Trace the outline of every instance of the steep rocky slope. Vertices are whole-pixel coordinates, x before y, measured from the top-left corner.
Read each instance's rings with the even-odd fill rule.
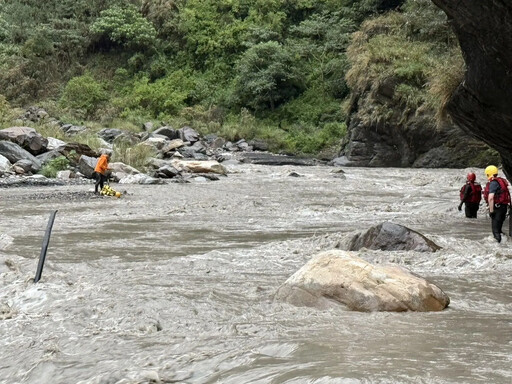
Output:
[[[476,1],[472,0],[431,0],[438,6],[445,11],[460,42],[467,68],[464,80],[451,97],[447,105],[447,111],[455,122],[464,130],[497,150],[501,156],[504,170],[508,177],[512,177],[512,11],[512,2],[505,0]]]
[[[439,126],[436,122],[434,109],[428,108],[420,108],[416,110],[410,110],[405,106],[393,101],[392,96],[395,91],[396,79],[388,79],[388,83],[370,89],[360,94],[354,92],[351,105],[353,112],[349,117],[348,135],[338,163],[355,166],[396,167],[453,167],[462,168],[470,166],[479,167],[485,166],[489,158],[493,158],[486,145],[470,136],[452,123],[445,122]],[[373,120],[367,118],[373,113],[378,113],[380,118]]]
[[[440,123],[435,115],[442,105],[442,98],[451,93],[463,76],[464,62],[455,37],[447,23],[446,15],[428,0],[406,1],[403,7],[364,22],[358,32],[354,34],[347,53],[351,67],[346,76],[347,83],[351,89],[348,118],[348,133],[337,163],[356,166],[415,167],[480,167],[498,159],[498,155],[485,144],[457,126],[454,122],[446,120]],[[440,84],[441,92],[435,92],[436,84]],[[454,76],[444,76],[453,71]]]

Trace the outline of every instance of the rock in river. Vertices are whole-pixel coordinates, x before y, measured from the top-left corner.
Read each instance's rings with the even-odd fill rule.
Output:
[[[277,291],[275,299],[299,306],[307,306],[321,308],[326,308],[340,304],[350,310],[367,312],[376,311],[391,311],[395,312],[410,311],[441,311],[449,305],[450,299],[440,288],[424,279],[398,266],[375,266],[356,256],[356,253],[337,250],[329,250],[318,254],[285,282]]]

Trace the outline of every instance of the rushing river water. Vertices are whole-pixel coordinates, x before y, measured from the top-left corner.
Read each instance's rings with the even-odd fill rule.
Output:
[[[141,383],[286,383],[291,384],[388,383],[512,383],[512,239],[499,245],[491,237],[489,220],[482,209],[477,220],[468,220],[457,209],[459,189],[468,170],[382,169],[345,168],[346,179],[337,177],[330,167],[275,167],[240,165],[218,181],[150,186],[132,185],[112,186],[129,190],[121,199],[86,197],[91,185],[0,189],[0,383],[124,384]],[[436,253],[361,251],[359,256],[371,262],[399,264],[437,284],[452,298],[448,310],[434,313],[362,313],[333,309],[322,311],[274,302],[273,296],[279,286],[319,251],[333,248],[359,231],[388,220],[419,231],[444,248]],[[58,209],[41,282],[33,283],[44,232],[51,211]],[[481,182],[484,170],[475,170]],[[302,177],[289,176],[293,170]]]

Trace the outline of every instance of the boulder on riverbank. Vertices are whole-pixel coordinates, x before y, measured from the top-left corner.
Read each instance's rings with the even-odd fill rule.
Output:
[[[46,151],[48,144],[48,140],[40,134],[36,132],[36,130],[30,127],[21,127],[16,126],[8,128],[0,130],[0,140],[7,140],[12,142],[18,145],[29,152],[33,155],[37,155]]]
[[[370,228],[366,231],[357,234],[349,240],[346,246],[341,245],[338,247],[351,251],[357,251],[363,248],[375,250],[394,251],[407,251],[430,252],[434,252],[442,248],[430,240],[420,233],[401,225],[390,222],[385,222]]]
[[[19,160],[25,160],[29,161],[31,165],[30,170],[34,173],[38,172],[41,168],[42,164],[39,160],[29,152],[24,149],[17,144],[9,141],[0,141],[0,154],[7,159],[12,165],[16,164]]]
[[[328,308],[334,305],[343,305],[349,310],[368,312],[377,311],[390,311],[394,312],[411,311],[441,311],[449,305],[450,299],[440,288],[424,279],[408,271],[397,266],[375,266],[358,257],[355,253],[338,250],[330,250],[318,254],[285,282],[277,291],[275,299],[299,306],[307,306],[321,308]]]

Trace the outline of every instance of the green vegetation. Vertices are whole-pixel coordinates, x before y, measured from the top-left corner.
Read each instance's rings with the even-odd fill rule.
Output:
[[[259,138],[268,141],[272,149],[286,152],[314,154],[337,146],[346,132],[346,111],[342,108],[352,90],[358,91],[389,76],[397,80],[394,95],[398,103],[414,109],[426,103],[440,107],[457,82],[462,60],[443,15],[426,0],[408,0],[400,12],[388,11],[379,0],[88,0],[47,0],[43,8],[37,0],[9,1],[0,2],[0,88],[5,99],[0,98],[0,120],[9,118],[9,107],[24,107],[35,104],[45,107],[51,115],[67,122],[95,127],[112,127],[135,130],[145,121],[163,122],[178,127],[186,124],[203,133],[217,133],[231,140]],[[128,154],[127,148],[118,150],[119,158],[132,158],[132,164],[143,165],[146,154]],[[92,140],[85,136],[77,138],[83,142]]]
[[[149,146],[144,144],[140,144],[133,146],[128,142],[118,142],[114,147],[114,152],[112,158],[113,162],[122,162],[131,166],[135,168],[140,171],[145,171],[149,159],[155,156],[155,152],[153,148]]]
[[[378,92],[382,93],[382,88],[388,88],[383,92],[392,99],[367,112],[367,119],[375,121],[389,118],[394,111],[402,112],[403,116],[426,108],[436,111],[442,112],[445,103],[461,80],[464,72],[464,63],[456,40],[446,23],[444,14],[428,0],[406,1],[402,12],[391,12],[364,22],[358,32],[354,34],[353,40],[347,51],[349,61],[351,65],[345,77],[351,89],[360,94],[370,90],[370,94]]]
[[[60,102],[61,107],[63,110],[70,109],[75,115],[86,118],[87,117],[91,117],[101,104],[107,100],[107,95],[101,84],[94,79],[88,72],[84,75],[72,78],[65,86]]]
[[[48,162],[48,163],[44,165],[40,172],[42,174],[46,177],[50,178],[54,178],[56,177],[58,172],[64,170],[66,170],[70,164],[69,160],[64,156],[60,156]]]

